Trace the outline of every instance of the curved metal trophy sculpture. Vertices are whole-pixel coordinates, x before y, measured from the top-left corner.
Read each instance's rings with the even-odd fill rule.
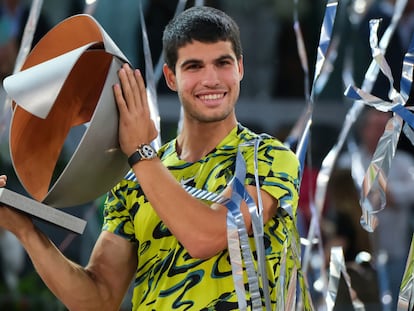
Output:
[[[4,88],[13,101],[12,105],[13,113],[10,128],[10,152],[13,166],[20,181],[33,200],[0,188],[0,201],[48,221],[81,234],[86,223],[80,223],[74,227],[69,227],[67,221],[75,223],[77,219],[64,219],[68,214],[55,208],[74,206],[92,201],[107,191],[121,179],[129,169],[125,155],[120,151],[118,141],[118,113],[113,94],[112,87],[118,80],[117,72],[127,59],[95,19],[88,15],[82,14],[68,18],[50,30],[32,50],[20,71],[4,80]],[[77,127],[84,127],[83,134],[69,161],[60,175],[52,181],[60,154],[70,131]]]

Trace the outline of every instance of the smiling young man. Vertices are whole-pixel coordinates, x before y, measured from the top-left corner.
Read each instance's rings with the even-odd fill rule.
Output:
[[[178,136],[155,152],[150,144],[158,135],[151,118],[144,83],[139,71],[124,65],[119,72],[120,84],[113,87],[120,115],[119,128],[119,143],[131,166],[132,171],[109,192],[105,205],[103,230],[92,253],[89,264],[84,268],[68,261],[27,219],[6,208],[0,209],[0,225],[14,232],[28,252],[38,272],[55,295],[71,310],[117,310],[132,279],[134,289],[132,301],[133,310],[238,310],[245,303],[250,311],[254,309],[245,264],[242,278],[248,293],[241,298],[237,293],[233,272],[234,262],[229,253],[228,242],[228,208],[224,205],[201,199],[188,193],[183,186],[202,190],[230,198],[236,166],[236,156],[239,149],[246,164],[245,189],[263,210],[263,240],[268,290],[260,289],[260,309],[264,308],[268,297],[273,310],[278,302],[285,302],[288,287],[296,288],[296,284],[290,284],[292,274],[303,282],[300,270],[296,244],[298,239],[295,222],[299,183],[298,175],[299,165],[295,155],[280,142],[265,134],[257,135],[238,123],[235,113],[243,72],[243,59],[238,27],[232,19],[221,11],[207,7],[196,7],[186,10],[168,24],[162,37],[165,56],[164,75],[168,86],[178,94],[184,112],[182,129]],[[251,217],[246,202],[241,202],[240,211],[248,233],[255,260],[251,267],[257,266],[259,259],[255,248]],[[309,301],[303,301],[305,311],[309,308]],[[258,138],[260,142],[255,149],[254,143]],[[4,221],[6,216],[11,219],[9,223]]]

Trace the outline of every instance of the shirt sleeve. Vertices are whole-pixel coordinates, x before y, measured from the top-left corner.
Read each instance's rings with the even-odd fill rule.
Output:
[[[295,154],[289,149],[277,140],[267,139],[258,147],[258,174],[260,187],[278,200],[279,207],[290,209],[293,217],[296,213],[299,195],[299,162]],[[248,184],[255,185],[254,151],[248,156],[247,167],[247,180]]]
[[[134,227],[133,218],[131,214],[130,208],[128,206],[128,195],[131,191],[130,182],[126,181],[122,181],[117,185],[108,193],[107,198],[104,205],[104,218],[102,230],[108,231],[116,234],[127,239],[132,242],[136,242],[135,232]]]

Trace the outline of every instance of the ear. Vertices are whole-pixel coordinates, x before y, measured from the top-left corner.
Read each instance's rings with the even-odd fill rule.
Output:
[[[177,90],[176,85],[176,77],[173,71],[165,64],[163,66],[163,72],[165,80],[167,85],[172,91],[176,91]]]
[[[240,81],[242,80],[244,75],[244,70],[243,57],[242,55],[238,61],[239,72],[240,80]]]

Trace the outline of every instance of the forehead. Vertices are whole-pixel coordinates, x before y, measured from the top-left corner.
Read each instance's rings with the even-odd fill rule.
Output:
[[[236,60],[236,57],[234,52],[230,41],[220,41],[212,43],[206,43],[198,41],[193,41],[190,43],[188,43],[182,47],[179,48],[177,55],[178,57],[177,62],[178,64],[191,59],[203,61],[213,60],[225,56],[230,56]]]

